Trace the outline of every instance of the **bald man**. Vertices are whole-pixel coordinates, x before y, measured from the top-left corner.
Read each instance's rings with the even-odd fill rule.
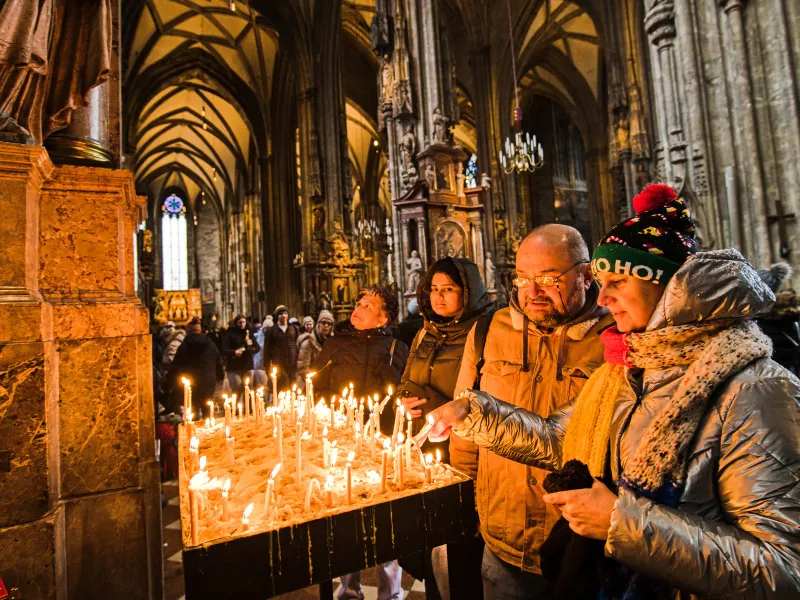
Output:
[[[547,415],[578,393],[592,372],[603,363],[603,350],[598,333],[613,322],[605,309],[597,306],[598,287],[592,276],[588,248],[577,229],[553,223],[536,229],[525,238],[517,254],[517,271],[509,307],[494,314],[481,356],[475,346],[475,329],[468,337],[455,391],[456,396],[465,389],[477,388],[534,413]],[[548,472],[508,460],[451,435],[450,448],[452,465],[475,478],[481,533],[485,543],[481,573],[485,600],[519,600],[550,598],[550,587],[541,575],[539,549],[560,515],[557,509],[544,503],[542,481]]]

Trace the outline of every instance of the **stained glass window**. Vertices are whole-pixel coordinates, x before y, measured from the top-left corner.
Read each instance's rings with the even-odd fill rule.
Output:
[[[472,153],[467,163],[465,171],[465,186],[468,188],[474,188],[479,185],[478,176],[477,156]]]
[[[187,237],[186,206],[184,202],[179,196],[173,194],[166,197],[162,204],[162,245],[163,285],[165,290],[183,290],[188,289],[188,254]]]

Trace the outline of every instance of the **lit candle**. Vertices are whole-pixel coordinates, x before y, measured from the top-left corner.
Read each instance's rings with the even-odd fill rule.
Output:
[[[291,390],[291,394],[290,399],[291,407],[295,410],[297,410],[296,401],[297,403],[297,387],[296,383],[292,386]]]
[[[228,460],[228,464],[231,468],[234,464],[234,438],[231,436],[229,427],[226,427],[226,448]]]
[[[192,437],[190,443],[189,449],[190,463],[190,475],[192,476],[196,474],[198,470],[199,439],[195,437]]]
[[[229,520],[229,501],[230,479],[228,478],[225,482],[223,486],[222,493],[222,497],[223,521],[226,522]]]
[[[433,456],[429,453],[425,456],[425,483],[428,484],[432,483],[432,479],[431,464],[433,460]]]
[[[312,478],[308,483],[307,491],[306,493],[304,509],[306,514],[310,512],[310,508],[312,496],[315,486],[318,493],[320,488],[318,480],[316,478]]]
[[[336,446],[337,442],[336,441],[331,445],[330,468],[330,473],[333,474],[333,469],[337,461],[338,455],[338,449]]]
[[[245,415],[249,423],[251,412],[250,406],[249,383],[250,382],[249,377],[246,377],[244,381],[244,395],[243,399],[245,404]]]
[[[229,407],[230,402],[227,395],[223,395],[224,420],[224,424],[227,430],[230,426],[230,418],[229,413],[230,405]]]
[[[316,374],[316,372],[313,372],[306,375],[306,392],[307,410],[314,405],[314,396],[312,379]]]
[[[277,368],[273,367],[271,374],[272,385],[273,389],[273,407],[277,407],[279,400],[277,388]]]
[[[398,489],[402,491],[404,488],[404,477],[403,454],[404,435],[401,431],[398,435],[396,450],[396,465],[397,473],[396,473]]]
[[[399,432],[401,431],[403,418],[404,418],[404,409],[401,402],[398,398],[393,429],[392,439],[392,443],[396,444]]]
[[[201,456],[199,460],[199,473],[205,473],[207,464],[207,461],[206,456]]]
[[[361,427],[359,423],[356,423],[355,430],[355,455],[361,457],[362,442]]]
[[[278,448],[279,460],[282,464],[283,460],[283,445],[282,422],[282,418],[281,413],[279,408],[276,415],[277,422],[276,433]]]
[[[238,417],[240,422],[242,421],[243,417],[243,405],[240,401],[238,404]]]
[[[332,490],[333,482],[333,476],[329,474],[327,477],[326,482],[324,487],[325,493],[325,504],[327,508],[332,508],[333,506]]]
[[[323,438],[323,467],[328,465],[329,461],[330,443],[328,439],[328,429],[329,428],[325,427],[322,432]]]
[[[302,422],[298,419],[296,422],[296,483],[299,489],[302,479],[302,445],[301,441],[302,435]]]
[[[352,504],[352,467],[351,463],[355,456],[353,452],[348,453],[347,461],[345,470],[346,472],[346,502],[348,506]]]
[[[388,470],[388,458],[390,451],[390,440],[387,438],[384,442],[384,448],[382,452],[381,463],[381,486],[380,491],[382,494],[386,492],[386,485]]]
[[[411,467],[411,451],[412,429],[412,417],[410,412],[406,413],[407,418],[406,441],[406,467],[409,468]]]
[[[241,521],[242,527],[242,531],[244,532],[248,531],[249,527],[250,516],[254,508],[254,504],[250,503],[245,509]]]
[[[181,380],[184,386],[184,416],[190,413],[192,408],[191,399],[191,384],[189,378],[182,377]]]
[[[274,467],[267,484],[267,488],[265,493],[264,512],[264,518],[271,521],[271,513],[274,502],[273,495],[274,497],[274,480],[281,468],[281,463],[279,463]]]
[[[186,426],[186,436],[190,439],[195,436],[196,432],[196,428],[193,419],[193,413],[190,411],[188,414]]]
[[[253,418],[253,424],[254,426],[258,425],[258,416],[256,403],[255,390],[250,390],[249,394],[251,395],[249,399],[251,407],[250,411]]]

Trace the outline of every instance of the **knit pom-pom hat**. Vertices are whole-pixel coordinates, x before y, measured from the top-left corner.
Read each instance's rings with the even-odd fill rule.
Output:
[[[662,184],[651,184],[632,200],[636,216],[619,223],[608,232],[594,251],[591,264],[594,273],[609,272],[632,276],[657,284],[665,284],[677,271],[690,255],[697,252],[697,245],[694,237],[695,229],[685,202],[679,198],[673,188]]]

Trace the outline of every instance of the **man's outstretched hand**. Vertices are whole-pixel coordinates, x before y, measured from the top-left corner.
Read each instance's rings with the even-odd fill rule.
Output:
[[[440,442],[446,440],[449,436],[452,428],[462,423],[467,417],[469,410],[469,399],[460,397],[448,403],[429,413],[428,419],[433,418],[433,426],[429,435],[430,442]]]

